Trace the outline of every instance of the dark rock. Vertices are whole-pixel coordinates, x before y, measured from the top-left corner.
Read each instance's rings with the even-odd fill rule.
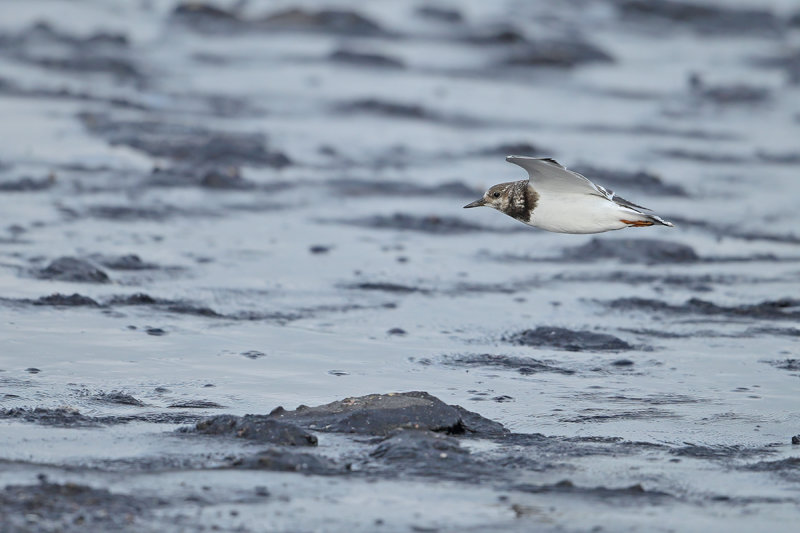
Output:
[[[733,318],[739,317],[761,319],[800,319],[800,300],[789,298],[765,301],[754,304],[747,304],[736,306],[721,306],[714,303],[696,298],[692,298],[682,305],[674,305],[663,301],[643,298],[623,298],[606,302],[609,308],[630,311],[661,312],[679,314],[693,314],[715,316],[723,316]]]
[[[397,58],[375,53],[360,52],[344,49],[339,49],[329,55],[330,60],[335,62],[368,67],[373,67],[395,69],[401,69],[405,68],[404,62]]]
[[[87,261],[73,257],[62,257],[53,261],[45,268],[38,271],[36,276],[42,279],[47,279],[63,281],[83,282],[92,283],[108,283],[111,281],[107,274],[98,268],[93,264]]]
[[[309,248],[309,252],[316,255],[323,254],[325,254],[329,252],[331,248],[330,246],[320,245],[314,245],[310,247]]]
[[[510,356],[490,354],[471,354],[467,355],[449,356],[445,358],[445,363],[456,366],[485,366],[506,368],[518,371],[520,374],[527,375],[543,372],[552,372],[567,375],[575,374],[575,371],[554,365],[552,361],[544,361],[527,357]]]
[[[551,67],[569,68],[584,64],[600,62],[609,63],[614,61],[611,55],[594,45],[579,41],[552,40],[531,42],[516,47],[504,61],[505,64],[514,66]]]
[[[791,443],[794,445],[800,445],[800,435],[796,435],[791,438]]]
[[[588,177],[594,182],[612,189],[622,187],[635,189],[659,195],[687,197],[688,193],[681,185],[667,184],[658,175],[645,171],[638,171],[634,172],[615,169],[605,169],[584,165],[580,165],[572,170]]]
[[[166,503],[158,499],[129,494],[116,494],[104,489],[99,489],[73,483],[60,484],[47,482],[45,477],[41,475],[39,484],[29,485],[8,485],[0,490],[0,514],[3,518],[3,531],[12,532],[43,531],[54,531],[73,533],[79,531],[128,531],[145,530],[150,527],[152,510]]]
[[[123,405],[140,406],[145,406],[145,403],[129,394],[118,391],[112,391],[107,393],[100,393],[94,396],[93,399],[102,402]]]
[[[55,180],[53,176],[45,178],[37,179],[26,177],[11,181],[6,181],[0,182],[0,192],[24,192],[45,190],[50,188],[55,184]]]
[[[260,443],[267,443],[291,446],[317,446],[317,438],[312,434],[294,425],[271,418],[267,415],[247,415],[243,417],[231,415],[220,415],[200,420],[191,432],[209,435],[216,435],[233,437],[256,441]]]
[[[403,336],[407,335],[407,333],[404,329],[395,327],[387,331],[388,336],[389,335],[396,336]]]
[[[267,356],[266,355],[266,354],[260,351],[254,350],[251,350],[243,352],[242,351],[241,355],[247,358],[255,360],[256,359]]]
[[[600,259],[616,259],[624,263],[644,263],[648,264],[667,263],[687,263],[696,262],[700,259],[696,253],[690,246],[672,241],[653,239],[608,239],[594,237],[586,244],[573,248],[566,249],[561,253],[564,259],[576,261],[594,261]]]
[[[200,409],[219,408],[223,408],[223,406],[215,402],[204,400],[186,400],[188,401],[176,402],[171,404],[166,407],[170,408],[191,409]]]
[[[167,333],[164,329],[160,328],[147,327],[145,331],[148,335],[155,336],[162,336],[167,334]]]
[[[705,34],[774,34],[781,29],[781,24],[778,18],[769,10],[756,8],[742,9],[720,5],[701,4],[674,0],[618,0],[617,3],[625,16],[637,19],[653,19],[667,21],[686,25],[692,29]]]
[[[449,23],[457,23],[461,22],[465,19],[459,10],[455,9],[456,8],[427,5],[416,7],[415,14],[423,18]]]
[[[317,475],[331,475],[343,473],[345,471],[333,461],[323,456],[277,448],[273,448],[252,456],[247,456],[234,460],[232,465],[239,468],[250,469],[260,469],[273,471],[296,472]]]
[[[633,348],[630,344],[612,335],[585,331],[575,331],[558,327],[539,327],[533,330],[528,329],[514,334],[504,336],[503,340],[512,344],[537,347],[552,347],[572,351],[618,351],[629,350]]]
[[[791,358],[783,360],[771,361],[770,364],[775,367],[779,369],[791,371],[800,371],[800,359]]]
[[[266,138],[260,133],[239,133],[211,130],[201,127],[166,123],[153,120],[116,120],[103,113],[81,113],[79,117],[90,132],[105,139],[112,145],[121,145],[130,147],[156,157],[164,157],[200,166],[204,166],[209,163],[234,166],[244,164],[255,166],[281,168],[289,164],[289,160],[283,153],[271,151],[266,148]]]
[[[506,432],[502,425],[465,410],[445,404],[440,400],[424,392],[406,392],[408,393],[377,394],[347,399],[320,406],[275,413],[269,416],[318,431],[331,432],[353,433],[384,436],[399,428],[428,430],[453,434],[501,435]]]
[[[37,368],[33,367],[28,367],[30,368],[26,368],[25,371],[31,374],[37,374],[41,372],[41,370]]]
[[[620,359],[616,360],[611,363],[613,366],[622,367],[627,367],[634,366],[634,362],[632,360],[628,359]]]
[[[71,295],[63,295],[59,293],[55,293],[51,295],[39,298],[33,301],[33,305],[52,306],[86,306],[99,307],[99,304],[94,300],[88,297],[75,293]]]
[[[223,316],[212,309],[202,306],[198,306],[184,302],[179,302],[167,307],[167,311],[174,313],[215,318]]]

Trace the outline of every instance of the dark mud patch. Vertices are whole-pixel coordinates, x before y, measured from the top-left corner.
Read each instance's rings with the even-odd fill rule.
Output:
[[[358,290],[373,291],[401,294],[420,293],[429,293],[429,290],[418,287],[389,282],[362,282],[348,285],[347,288]]]
[[[104,139],[112,146],[122,145],[138,150],[154,157],[162,157],[199,165],[211,163],[219,165],[239,165],[244,164],[260,167],[282,168],[292,163],[283,152],[268,150],[266,137],[259,133],[240,133],[212,130],[199,126],[166,123],[156,120],[120,120],[101,113],[80,113],[79,118],[91,133]]]
[[[367,196],[388,196],[395,197],[399,196],[420,197],[454,197],[463,198],[475,196],[481,192],[457,181],[447,182],[437,185],[430,186],[417,184],[406,181],[370,180],[350,179],[331,180],[324,184],[342,196],[352,197]]]
[[[779,360],[765,361],[765,362],[778,369],[784,370],[792,372],[800,372],[800,359],[790,358]]]
[[[767,36],[774,36],[784,28],[778,16],[766,9],[754,8],[740,8],[696,3],[673,0],[617,0],[617,5],[624,17],[636,22],[651,21],[677,24],[704,35],[737,34],[755,34]]]
[[[244,469],[289,472],[295,472],[316,475],[334,475],[348,473],[347,465],[341,466],[331,459],[323,456],[277,448],[272,448],[254,455],[244,456],[236,458],[231,462],[231,466]]]
[[[598,423],[613,422],[629,420],[645,420],[660,419],[679,418],[679,416],[673,412],[662,409],[653,408],[613,411],[592,408],[582,410],[580,414],[574,417],[564,418],[558,419],[562,422],[569,423]]]
[[[89,297],[75,293],[71,295],[66,295],[58,293],[53,294],[48,296],[44,296],[32,301],[24,300],[25,303],[29,302],[35,305],[43,306],[66,307],[100,307],[100,303]]]
[[[465,115],[447,114],[429,109],[419,104],[397,102],[372,98],[366,98],[336,103],[331,110],[336,113],[345,115],[362,114],[386,118],[418,120],[427,121],[457,127],[481,127],[486,125],[486,121],[478,118]]]
[[[380,37],[385,37],[393,35],[373,20],[355,11],[344,9],[307,10],[299,8],[291,8],[256,17],[247,17],[235,9],[228,10],[213,5],[200,2],[185,2],[178,5],[171,14],[170,21],[197,32],[218,35],[235,35],[243,31],[252,32],[266,32],[283,31],[328,33],[338,35]]]
[[[414,12],[416,16],[425,19],[452,24],[463,22],[464,18],[463,14],[458,10],[452,7],[423,5],[416,8]]]
[[[641,312],[664,313],[683,315],[700,315],[733,318],[796,320],[800,319],[800,300],[789,298],[784,298],[777,300],[769,300],[754,304],[747,304],[736,306],[723,306],[701,299],[693,298],[681,305],[671,304],[660,300],[641,298],[623,298],[605,302],[605,305],[610,308],[624,311]]]
[[[182,432],[189,433],[239,438],[262,443],[290,446],[317,446],[316,436],[292,424],[273,419],[266,415],[246,415],[242,417],[231,415],[220,415],[201,420],[192,428],[183,428]]]
[[[726,460],[743,459],[775,453],[776,449],[769,447],[749,447],[741,445],[722,445],[710,446],[687,443],[685,446],[671,449],[670,454],[682,457],[687,457],[712,460]]]
[[[785,459],[770,461],[763,461],[753,464],[746,465],[743,469],[748,471],[767,472],[775,474],[783,478],[793,482],[800,482],[800,457],[790,457]],[[798,437],[799,442],[800,444],[800,437]]]
[[[450,366],[469,367],[492,367],[503,368],[516,371],[523,375],[528,375],[545,372],[549,372],[567,375],[575,374],[574,370],[558,366],[555,361],[543,360],[527,357],[512,356],[491,354],[466,354],[464,355],[447,356],[443,357],[443,363]]]
[[[160,268],[157,264],[144,261],[136,254],[114,255],[95,254],[90,256],[90,259],[100,265],[113,270],[129,271],[150,270],[155,270]]]
[[[111,391],[109,392],[103,392],[93,395],[92,399],[99,402],[104,403],[118,405],[124,405],[140,407],[145,406],[145,403],[129,394],[121,391]]]
[[[61,484],[48,482],[45,477],[41,475],[39,484],[29,485],[8,485],[0,491],[0,513],[3,517],[3,530],[11,532],[40,531],[55,531],[72,533],[90,531],[136,531],[146,527],[141,520],[151,517],[153,509],[167,504],[160,499],[124,494],[113,493],[105,489],[98,489],[83,485],[72,483]]]
[[[709,103],[719,106],[742,105],[754,105],[766,103],[771,99],[772,95],[771,91],[765,87],[742,83],[722,85],[708,85],[703,82],[702,78],[699,74],[695,73],[689,77],[690,92],[691,96],[699,103]]]
[[[441,479],[458,480],[474,483],[487,476],[497,476],[499,472],[496,466],[476,458],[466,449],[462,447],[458,439],[437,432],[418,430],[397,430],[380,442],[370,453],[370,457],[381,461],[380,471],[382,475],[392,477],[400,474]]]
[[[488,156],[500,156],[504,157],[511,154],[545,154],[552,153],[552,150],[546,149],[528,142],[517,142],[515,143],[504,143],[478,150],[476,154]]]
[[[570,68],[585,64],[598,63],[611,63],[615,61],[612,55],[596,45],[581,40],[538,40],[525,42],[514,46],[505,59],[501,60],[503,64],[516,67],[547,67]]]
[[[451,406],[425,392],[406,392],[408,393],[377,394],[347,399],[316,407],[301,406],[294,411],[289,411],[279,408],[270,413],[270,417],[317,431],[385,436],[397,429],[419,429],[452,434],[467,434],[479,436],[500,435],[506,432],[503,426],[457,406]]]
[[[176,409],[217,409],[225,407],[213,401],[196,399],[194,400],[188,400],[171,403],[166,407]]]
[[[678,242],[656,239],[606,239],[594,237],[586,244],[572,248],[565,249],[562,253],[562,258],[570,261],[591,262],[601,259],[615,259],[623,263],[650,264],[673,263],[694,263],[701,259],[692,247]]]
[[[396,213],[392,215],[375,215],[352,219],[342,219],[334,221],[343,224],[374,229],[420,232],[437,235],[450,235],[489,231],[498,232],[515,231],[507,228],[501,230],[466,221],[457,217],[430,215],[423,216],[400,213]]]
[[[373,68],[396,69],[401,69],[405,68],[405,64],[401,59],[382,54],[367,52],[362,52],[349,49],[338,49],[331,53],[328,57],[330,61],[341,64],[365,67]]]
[[[618,503],[637,505],[641,504],[643,500],[654,500],[658,502],[672,499],[673,495],[661,491],[645,489],[640,483],[626,487],[616,488],[609,488],[604,486],[592,487],[586,487],[578,486],[568,479],[556,483],[539,485],[531,484],[520,484],[513,487],[517,491],[535,494],[558,494],[578,496],[584,498],[604,500],[612,500]]]
[[[146,77],[130,51],[127,37],[121,34],[97,33],[84,37],[80,37],[61,32],[45,22],[38,22],[30,27],[14,35],[0,35],[0,53],[9,55],[18,61],[42,67],[51,70],[58,70],[80,74],[106,74],[112,76],[115,81],[141,83]]]
[[[574,171],[588,177],[595,182],[614,189],[619,187],[626,188],[632,188],[656,195],[665,196],[688,197],[687,191],[681,185],[665,183],[659,175],[646,171],[628,171],[616,169],[605,169],[584,165],[578,165]]]
[[[630,344],[612,335],[587,331],[574,331],[566,328],[556,327],[538,327],[534,329],[529,329],[503,336],[502,340],[511,344],[523,346],[557,348],[569,351],[624,351],[634,349]]]
[[[197,415],[189,415],[181,413],[172,413],[150,412],[132,415],[116,416],[91,416],[83,414],[76,409],[66,407],[54,408],[45,408],[39,407],[33,408],[17,407],[19,408],[0,409],[0,419],[10,419],[49,426],[75,428],[110,426],[135,422],[164,423],[182,424],[195,423],[201,418]]]
[[[74,257],[65,256],[55,259],[47,266],[34,272],[35,276],[41,279],[76,282],[91,283],[110,283],[111,281],[108,275],[102,270],[92,263],[86,260]]]
[[[41,191],[49,189],[55,185],[56,181],[54,176],[50,176],[45,178],[38,178],[24,177],[13,180],[5,181],[0,181],[0,192],[32,192]]]

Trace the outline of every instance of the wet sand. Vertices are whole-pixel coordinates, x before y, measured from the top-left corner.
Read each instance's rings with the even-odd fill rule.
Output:
[[[710,531],[794,531],[800,512],[800,216],[799,11],[791,1],[706,3],[672,1],[379,3],[209,2],[14,1],[0,5],[0,211],[0,513],[3,531]],[[677,228],[630,229],[598,235],[563,235],[534,230],[489,209],[461,210],[488,186],[525,177],[504,155],[549,156],[676,223]]]

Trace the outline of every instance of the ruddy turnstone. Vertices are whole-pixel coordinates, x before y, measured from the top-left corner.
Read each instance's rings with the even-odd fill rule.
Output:
[[[536,158],[521,156],[507,156],[506,160],[522,167],[529,173],[529,179],[495,185],[488,189],[482,198],[465,206],[467,208],[486,206],[496,209],[528,225],[553,232],[580,234],[603,232],[631,227],[651,226],[656,224],[673,227],[672,223],[652,214],[645,213],[648,209],[616,196],[613,192],[593,183],[582,175],[569,170],[551,158]]]

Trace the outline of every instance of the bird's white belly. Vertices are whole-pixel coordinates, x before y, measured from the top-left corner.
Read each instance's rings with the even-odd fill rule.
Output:
[[[627,224],[621,219],[631,219],[634,212],[598,196],[569,194],[567,195],[542,195],[532,213],[529,225],[553,232],[582,234],[587,233],[597,233],[626,228]]]

